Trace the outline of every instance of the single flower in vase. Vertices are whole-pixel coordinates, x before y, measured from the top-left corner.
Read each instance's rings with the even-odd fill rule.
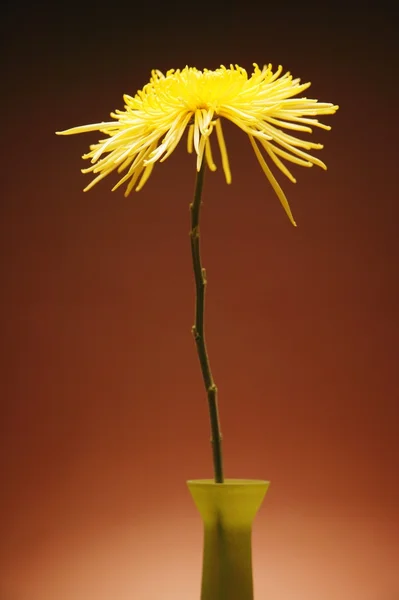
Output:
[[[279,67],[275,72],[270,64],[261,68],[255,63],[252,75],[238,65],[203,71],[190,67],[169,71],[165,74],[157,70],[152,71],[150,82],[133,96],[124,95],[125,108],[111,113],[111,121],[75,127],[56,133],[66,135],[98,131],[106,137],[93,144],[83,158],[90,160],[90,166],[81,171],[95,175],[85,192],[115,170],[121,177],[112,190],[126,183],[125,196],[142,189],[157,162],[163,162],[171,155],[187,131],[187,152],[196,154],[196,181],[193,201],[190,205],[191,219],[190,241],[195,284],[195,321],[192,329],[207,397],[210,421],[214,479],[188,481],[188,487],[204,522],[204,537],[201,600],[253,600],[251,542],[252,523],[269,485],[269,481],[225,479],[223,467],[222,440],[217,401],[217,389],[211,371],[204,333],[204,300],[207,281],[200,253],[200,210],[205,169],[216,171],[211,142],[216,137],[226,182],[230,184],[232,179],[221,120],[227,119],[239,127],[247,136],[260,165],[292,224],[296,224],[286,197],[270,168],[272,163],[292,182],[296,182],[286,162],[306,167],[318,166],[326,170],[326,164],[309,152],[322,149],[322,145],[301,139],[297,134],[312,133],[312,126],[328,130],[330,126],[320,123],[316,117],[335,113],[339,106],[300,96],[309,86]]]

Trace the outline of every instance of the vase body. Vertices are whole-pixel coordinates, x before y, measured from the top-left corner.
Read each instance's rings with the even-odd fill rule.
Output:
[[[209,480],[190,480],[187,484],[195,504],[202,518],[204,528],[201,600],[253,600],[252,543],[251,539],[253,519],[261,505],[269,485],[268,481],[237,479],[226,479],[222,484]]]

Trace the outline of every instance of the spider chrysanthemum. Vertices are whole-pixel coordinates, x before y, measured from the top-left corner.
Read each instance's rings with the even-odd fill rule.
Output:
[[[286,197],[265,159],[269,158],[292,182],[297,181],[283,161],[307,167],[317,165],[326,170],[326,165],[307,151],[322,149],[323,145],[298,138],[296,133],[311,133],[313,126],[328,130],[329,126],[319,123],[315,116],[334,114],[339,106],[299,96],[311,83],[302,84],[288,72],[283,75],[281,65],[274,73],[271,65],[260,68],[254,63],[254,70],[251,76],[240,66],[221,67],[213,71],[186,67],[181,70],[170,70],[165,74],[157,70],[153,71],[149,83],[133,97],[124,95],[125,109],[111,113],[112,121],[76,127],[57,133],[65,135],[99,130],[108,137],[90,146],[90,151],[82,157],[91,161],[91,166],[81,171],[85,173],[91,172],[97,175],[85,189],[87,191],[114,170],[123,175],[113,189],[114,190],[127,181],[126,196],[135,188],[138,192],[148,179],[156,162],[166,160],[174,150],[187,129],[188,152],[195,150],[197,157],[196,165],[199,172],[204,158],[211,171],[216,170],[211,148],[211,135],[215,131],[226,181],[232,182],[227,151],[222,129],[222,118],[230,120],[247,134],[260,165],[293,224],[295,223]]]

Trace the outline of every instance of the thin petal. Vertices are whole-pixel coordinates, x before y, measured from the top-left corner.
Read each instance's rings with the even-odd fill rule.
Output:
[[[106,127],[115,127],[115,122],[101,122],[103,123],[91,124],[82,126],[78,126],[61,131],[57,131],[55,135],[71,135],[80,133],[84,133],[92,131],[98,131]]]
[[[201,168],[202,163],[206,144],[207,138],[208,137],[202,136],[201,136],[197,158],[197,171],[199,172]]]
[[[308,126],[301,125],[296,123],[292,123],[278,119],[268,116],[267,115],[266,120],[266,121],[270,123],[279,127],[284,127],[284,128],[293,130],[305,132],[312,133],[312,129]]]
[[[216,165],[214,162],[211,147],[210,137],[209,136],[206,140],[205,151],[205,155],[208,167],[209,167],[211,171],[216,171],[217,169]]]
[[[187,150],[190,155],[193,151],[193,141],[194,129],[194,125],[190,125],[189,127],[187,139]]]
[[[294,219],[287,199],[283,191],[267,165],[253,137],[249,136],[250,141],[253,148],[256,156],[259,162],[262,169],[269,181],[280,201],[284,209],[292,224],[296,227],[296,223]]]
[[[222,165],[225,176],[226,181],[229,185],[232,180],[227,151],[222,128],[221,121],[220,119],[217,119],[215,125],[217,138],[220,150],[222,161]]]
[[[267,142],[265,142],[264,146],[263,146],[268,154],[275,164],[286,176],[292,183],[296,183],[296,180],[292,174],[286,166],[276,155],[273,151],[273,150]],[[310,166],[312,166],[311,163]]]
[[[155,163],[151,163],[151,164],[145,166],[144,171],[141,178],[139,183],[136,189],[137,192],[141,190],[150,176],[153,169]]]

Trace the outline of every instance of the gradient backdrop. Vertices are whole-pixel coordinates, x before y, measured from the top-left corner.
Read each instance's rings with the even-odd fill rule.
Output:
[[[10,5],[3,8],[3,51],[1,210],[1,435],[0,600],[199,600],[202,525],[184,484],[187,478],[212,477],[207,406],[192,336],[194,291],[189,244],[189,209],[194,183],[194,160],[181,145],[167,162],[157,166],[143,191],[125,200],[122,190],[111,194],[112,176],[85,195],[81,191],[90,179],[80,173],[82,155],[98,135],[57,138],[53,131],[108,118],[109,111],[123,106],[122,93],[133,94],[147,82],[150,70],[193,65],[203,69],[236,62],[250,70],[253,62],[280,64],[312,85],[309,96],[340,104],[338,115],[325,119],[334,129],[313,134],[326,145],[322,155],[330,170],[296,168],[297,186],[280,176],[299,226],[292,228],[262,172],[244,133],[230,125],[225,127],[234,183],[226,187],[221,168],[206,179],[202,227],[203,257],[209,280],[206,319],[208,347],[219,394],[227,477],[270,478],[272,485],[254,526],[254,567],[257,600],[399,600],[399,413],[398,346],[399,342],[397,132],[398,91],[395,76],[395,18],[382,1],[363,9],[307,3],[220,5],[203,4],[135,6],[134,2],[78,4],[63,7]]]

